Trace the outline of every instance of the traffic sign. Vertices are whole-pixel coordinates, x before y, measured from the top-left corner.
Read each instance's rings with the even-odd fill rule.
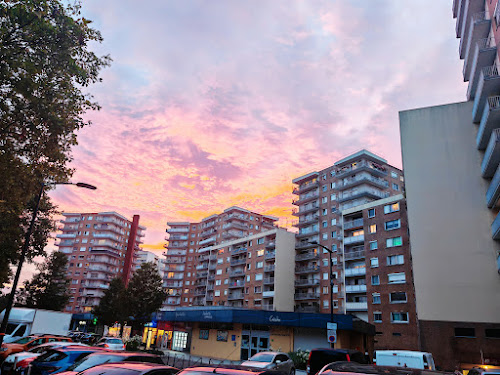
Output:
[[[337,323],[329,322],[327,322],[327,339],[329,343],[336,343],[337,339]]]
[[[330,330],[337,330],[337,323],[329,322],[327,322],[327,329]]]

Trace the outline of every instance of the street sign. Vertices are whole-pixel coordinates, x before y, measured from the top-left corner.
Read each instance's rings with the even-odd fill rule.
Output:
[[[327,322],[327,339],[329,343],[336,343],[337,339],[337,323],[329,322]]]

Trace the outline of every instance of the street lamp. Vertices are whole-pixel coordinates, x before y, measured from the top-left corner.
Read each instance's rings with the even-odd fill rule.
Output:
[[[327,251],[329,255],[329,265],[330,293],[330,323],[334,323],[333,302],[333,285],[334,287],[333,278],[332,257],[333,251],[330,249],[320,244],[316,241],[311,241],[313,242],[309,242],[309,244],[321,247]],[[332,342],[331,347],[333,347],[333,343]]]
[[[76,183],[66,182],[58,182],[46,183],[42,182],[31,221],[27,232],[25,238],[20,257],[19,262],[9,297],[7,303],[2,323],[0,327],[0,346],[2,345],[6,330],[8,321],[13,304],[16,290],[23,264],[25,259],[35,222],[39,207],[39,204],[46,186],[65,185],[74,185],[78,187],[96,190],[97,188],[92,185],[80,182]]]

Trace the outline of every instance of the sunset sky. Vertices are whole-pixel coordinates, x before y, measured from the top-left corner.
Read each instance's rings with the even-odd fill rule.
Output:
[[[401,168],[398,110],[465,100],[466,86],[463,82],[450,0],[388,1],[294,1],[288,0],[246,1],[84,0],[83,13],[104,36],[103,44],[92,47],[100,54],[110,54],[114,61],[102,74],[103,82],[88,88],[102,107],[101,111],[86,114],[93,124],[78,133],[79,145],[73,149],[75,174],[73,180],[97,185],[96,192],[62,186],[49,193],[61,211],[74,212],[116,211],[130,219],[134,213],[141,215],[141,224],[147,227],[144,249],[163,249],[166,221],[195,221],[234,205],[280,217],[284,225],[292,212],[292,178],[328,166],[339,158],[366,147]]]

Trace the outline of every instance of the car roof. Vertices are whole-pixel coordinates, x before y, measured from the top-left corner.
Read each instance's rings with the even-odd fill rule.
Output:
[[[108,363],[93,367],[91,367],[95,369],[97,367],[105,369],[109,367],[120,368],[125,368],[138,371],[148,371],[155,368],[175,368],[167,365],[154,363],[144,362],[119,362],[117,363]]]
[[[128,356],[134,356],[138,355],[146,357],[158,357],[160,356],[154,354],[142,352],[131,352],[127,351],[125,352],[121,351],[105,350],[99,350],[99,351],[88,356],[103,354],[109,354],[121,356],[125,357]]]
[[[81,351],[100,352],[106,352],[106,350],[102,348],[90,346],[85,346],[69,345],[71,346],[57,347],[56,347],[51,350],[62,351],[60,352],[73,351]]]
[[[316,349],[312,349],[311,352],[316,351],[322,351],[329,352],[342,353],[349,354],[354,353],[358,353],[361,351],[350,349],[343,349],[325,348],[314,348]]]
[[[260,352],[253,355],[262,354],[274,354],[272,355],[279,354],[287,354],[283,352],[267,351],[264,351]]]
[[[278,371],[268,370],[260,368],[256,368],[238,365],[210,365],[206,366],[199,366],[189,367],[180,371],[194,371],[211,373],[228,374],[260,373],[261,375],[268,374],[283,374]]]
[[[332,375],[349,373],[358,374],[369,374],[392,375],[443,375],[454,374],[449,372],[436,371],[420,369],[391,366],[379,366],[367,364],[361,364],[354,362],[347,362],[343,361],[341,362],[336,362],[329,364],[327,369],[322,373]]]
[[[377,350],[374,352],[379,353],[392,353],[397,355],[398,354],[417,354],[419,355],[426,354],[430,355],[430,353],[428,352],[415,351],[407,350]]]

